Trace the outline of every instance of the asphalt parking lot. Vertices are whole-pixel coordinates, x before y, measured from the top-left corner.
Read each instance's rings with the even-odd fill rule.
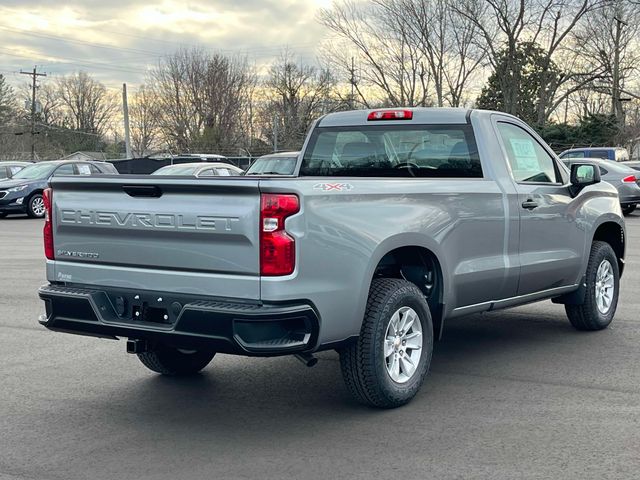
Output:
[[[219,355],[201,375],[188,379],[166,379],[151,373],[125,351],[125,343],[48,332],[36,323],[42,307],[35,290],[45,281],[40,221],[17,217],[0,220],[0,479],[229,479],[240,478],[285,479],[317,478],[490,479],[548,478],[553,479],[639,479],[640,472],[640,215],[629,217],[627,263],[616,320],[607,331],[582,334],[571,329],[562,307],[548,302],[449,322],[443,341],[436,345],[430,377],[416,399],[406,407],[386,412],[355,405],[343,386],[336,353],[324,352],[318,365],[310,370],[293,358],[255,359]]]

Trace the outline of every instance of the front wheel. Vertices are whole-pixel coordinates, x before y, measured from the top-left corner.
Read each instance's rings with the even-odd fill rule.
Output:
[[[626,205],[622,207],[622,211],[624,215],[630,215],[636,209],[636,205],[634,204],[632,205]]]
[[[208,350],[185,350],[179,349],[165,345],[156,345],[153,350],[146,352],[137,354],[141,363],[151,370],[164,375],[177,376],[191,375],[197,373],[208,365],[214,357],[215,352]]]
[[[27,206],[27,213],[30,217],[35,218],[43,218],[45,215],[45,208],[43,196],[40,194],[34,194],[29,200]]]
[[[594,241],[592,245],[586,275],[586,290],[583,304],[577,305],[564,305],[567,315],[572,325],[579,330],[591,331],[605,329],[612,321],[617,307],[619,288],[619,268],[615,253],[608,243],[600,241]]]
[[[428,305],[421,291],[412,282],[396,279],[374,279],[369,294],[365,316],[358,341],[340,350],[340,358],[342,373],[348,390],[360,403],[381,408],[394,408],[408,403],[418,392],[429,369],[433,347],[433,332],[432,321]]]

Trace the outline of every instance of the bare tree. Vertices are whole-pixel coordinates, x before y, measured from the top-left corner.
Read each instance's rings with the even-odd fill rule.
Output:
[[[62,77],[56,83],[59,104],[64,113],[64,122],[66,127],[79,131],[101,135],[105,133],[118,107],[117,97],[109,92],[104,85],[85,72],[80,72]]]
[[[299,149],[310,125],[314,119],[327,112],[337,109],[341,104],[335,92],[336,81],[330,71],[313,66],[295,62],[289,51],[284,51],[275,63],[270,68],[268,77],[264,85],[266,101],[262,107],[263,126],[263,135],[270,143],[274,145],[274,133],[277,129],[279,149]]]
[[[631,97],[640,98],[632,91],[633,87],[628,82],[640,72],[640,8],[629,0],[611,0],[601,8],[585,16],[580,28],[574,34],[576,46],[575,53],[584,62],[589,62],[606,73],[592,88],[593,95],[605,94],[609,97],[610,113],[615,115],[620,125],[624,124],[625,118],[622,101],[623,97]]]
[[[15,119],[16,111],[16,98],[15,93],[12,87],[8,85],[4,76],[0,73],[0,126],[5,126]]]
[[[331,8],[320,10],[319,21],[331,30],[337,37],[337,41],[326,47],[324,56],[329,66],[349,75],[348,80],[353,86],[360,103],[367,107],[377,103],[414,106],[430,104],[430,74],[423,52],[416,47],[415,42],[408,42],[410,33],[406,24],[398,21],[399,16],[387,17],[384,9],[379,3],[367,4],[360,4],[351,0],[344,0]],[[359,78],[355,78],[354,58],[360,67]]]
[[[452,7],[458,0],[373,0],[380,8],[382,22],[389,28],[394,28],[407,32],[400,38],[414,49],[420,52],[428,69],[435,93],[437,106],[460,106],[463,100],[463,95],[467,88],[473,75],[477,72],[483,61],[482,51],[476,47],[475,41],[478,31],[476,24],[465,17],[457,14]]]
[[[506,58],[506,64],[500,79],[500,85],[504,100],[505,110],[509,113],[515,113],[519,100],[519,94],[522,89],[521,80],[521,69],[517,62],[519,45],[524,42],[539,44],[545,53],[541,75],[546,88],[540,89],[537,105],[537,123],[542,125],[569,94],[584,88],[601,75],[598,70],[576,71],[566,68],[564,74],[554,79],[553,66],[553,59],[567,42],[567,37],[586,14],[601,6],[601,0],[485,0],[484,2],[466,1],[457,2],[454,6],[456,12],[475,24],[480,34],[480,38],[488,59],[494,68]],[[574,84],[564,92],[562,98],[556,98],[561,86],[569,83]]]
[[[129,106],[131,143],[134,156],[141,157],[149,153],[149,152],[156,143],[158,138],[159,117],[160,111],[158,107],[158,101],[153,93],[147,86],[142,85],[133,96]]]
[[[243,118],[248,109],[252,90],[256,80],[254,71],[245,58],[237,57],[232,58],[198,49],[180,51],[163,59],[152,73],[151,77],[153,93],[157,97],[160,114],[160,127],[169,146],[179,151],[214,150],[218,152],[237,147],[247,135]]]

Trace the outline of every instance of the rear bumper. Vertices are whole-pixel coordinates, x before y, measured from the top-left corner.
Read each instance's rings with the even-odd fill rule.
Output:
[[[70,287],[58,285],[45,285],[39,289],[39,296],[45,302],[46,314],[41,317],[40,323],[50,330],[106,338],[126,337],[132,339],[145,340],[151,344],[158,342],[185,349],[211,348],[218,352],[254,356],[275,356],[314,350],[318,338],[319,318],[313,306],[304,302],[281,304],[266,304],[224,300],[160,292],[135,292],[123,289],[93,289]]]

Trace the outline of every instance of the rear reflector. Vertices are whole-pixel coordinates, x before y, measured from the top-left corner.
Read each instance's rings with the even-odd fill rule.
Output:
[[[43,229],[44,247],[45,257],[50,260],[54,260],[53,230],[52,223],[52,197],[53,193],[51,188],[46,188],[43,193],[43,199],[45,211],[45,221]]]
[[[413,112],[410,110],[377,110],[369,113],[368,117],[368,121],[393,120],[411,120],[413,116]]]
[[[622,179],[623,182],[628,183],[635,183],[636,181],[637,180],[635,175],[631,175]]]
[[[292,274],[295,268],[295,240],[285,231],[285,222],[286,218],[298,212],[300,208],[298,196],[291,194],[261,194],[260,234],[260,270],[262,276],[280,276]]]

